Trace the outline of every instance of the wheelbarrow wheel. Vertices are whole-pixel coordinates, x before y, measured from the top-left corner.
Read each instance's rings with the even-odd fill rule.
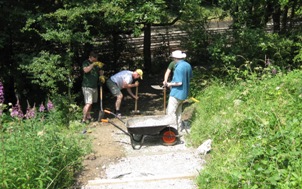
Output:
[[[175,145],[178,141],[177,134],[178,136],[178,131],[175,129],[171,127],[169,127],[165,128],[162,132],[161,130],[161,134],[163,145],[170,146]]]

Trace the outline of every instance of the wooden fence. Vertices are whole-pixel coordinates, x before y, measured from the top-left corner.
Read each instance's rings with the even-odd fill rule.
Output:
[[[180,47],[182,38],[187,36],[187,32],[180,30],[178,26],[157,26],[155,27],[151,27],[151,52],[162,47],[164,47],[168,49],[177,49]],[[127,54],[127,52],[133,54],[133,52],[136,52],[138,56],[141,56],[143,52],[144,44],[144,34],[143,34],[138,37],[134,37],[130,35],[125,35],[121,36],[120,35],[121,39],[120,43],[127,44],[127,50],[123,52],[123,54]],[[211,23],[208,28],[208,31],[217,33],[218,32],[225,32],[229,27],[229,23],[215,22],[216,23]],[[104,39],[98,42],[102,44],[102,46],[110,47],[110,41]],[[101,52],[105,54],[110,54],[112,50],[113,49],[107,48],[103,49],[101,49]]]

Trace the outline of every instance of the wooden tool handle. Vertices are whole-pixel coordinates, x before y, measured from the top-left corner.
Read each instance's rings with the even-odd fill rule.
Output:
[[[135,100],[135,111],[137,111],[137,97]],[[136,98],[138,95],[138,86],[136,86]]]
[[[166,114],[166,87],[163,88],[164,98],[164,105],[163,103],[164,109],[164,114]]]
[[[102,103],[103,97],[103,93],[102,86],[100,86],[100,110],[103,111],[103,101]]]

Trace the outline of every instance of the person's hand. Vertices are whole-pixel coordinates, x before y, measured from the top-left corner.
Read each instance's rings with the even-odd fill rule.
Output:
[[[139,86],[139,82],[137,81],[134,83],[135,87],[138,87]]]
[[[105,83],[105,79],[106,81],[105,76],[104,77],[103,75],[99,77],[99,79],[101,83]]]
[[[104,65],[104,63],[98,61],[93,63],[95,64],[93,65],[100,67],[98,68],[102,68]]]
[[[137,96],[133,96],[134,99],[138,100],[140,98]]]
[[[163,87],[167,87],[167,81],[163,81]]]

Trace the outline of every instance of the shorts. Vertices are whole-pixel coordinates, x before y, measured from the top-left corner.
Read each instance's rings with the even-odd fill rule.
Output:
[[[92,104],[97,102],[98,100],[98,93],[97,88],[82,87],[82,89],[84,97],[85,104]]]
[[[115,96],[119,96],[121,94],[121,90],[120,89],[115,82],[114,82],[110,79],[109,78],[106,82],[106,84],[111,93]]]

